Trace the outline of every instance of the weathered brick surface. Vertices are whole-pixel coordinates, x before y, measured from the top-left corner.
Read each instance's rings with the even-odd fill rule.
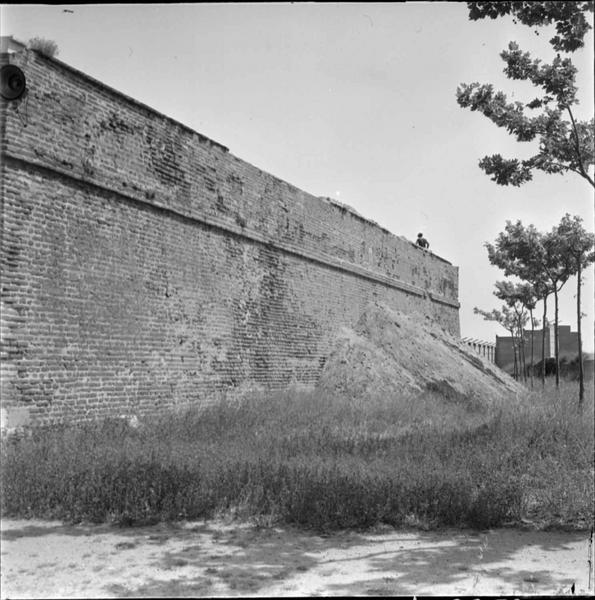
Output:
[[[334,334],[341,326],[354,324],[369,300],[378,299],[406,312],[438,319],[445,328],[458,335],[458,269],[330,200],[310,195],[231,155],[224,147],[62,64],[28,52],[10,57],[27,74],[28,98],[17,106],[2,104],[6,114],[3,152],[2,227],[2,391],[4,406],[29,406],[34,423],[82,419],[102,415],[152,411],[213,400],[218,393],[260,388],[282,388],[292,383],[310,386],[316,382]]]

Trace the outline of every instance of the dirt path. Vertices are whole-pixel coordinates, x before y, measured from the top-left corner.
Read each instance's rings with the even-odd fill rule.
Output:
[[[503,529],[480,532],[461,530],[430,532],[385,530],[366,534],[344,532],[325,537],[291,529],[264,529],[215,521],[123,529],[106,526],[66,526],[56,522],[5,520],[2,524],[2,598],[42,598],[152,596],[264,596],[461,594],[568,594],[574,582],[576,594],[588,592],[588,533],[551,533]]]

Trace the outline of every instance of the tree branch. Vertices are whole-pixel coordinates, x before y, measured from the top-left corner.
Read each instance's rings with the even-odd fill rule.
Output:
[[[585,175],[582,171],[561,163],[553,162],[551,164],[558,166],[563,169],[572,171],[579,175],[584,177]],[[587,177],[588,179],[588,174]]]
[[[580,174],[595,188],[595,182],[588,174],[585,170],[583,165],[583,161],[582,157],[576,124],[573,114],[569,106],[565,106],[568,112],[571,120],[572,125],[574,142],[579,164]]]

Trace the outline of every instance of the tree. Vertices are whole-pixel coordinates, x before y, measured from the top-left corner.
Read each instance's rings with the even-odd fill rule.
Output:
[[[517,321],[516,326],[519,351],[519,361],[520,369],[523,374],[523,379],[526,381],[527,372],[525,350],[524,327],[527,321],[526,307],[526,303],[532,300],[531,296],[532,288],[528,289],[526,284],[516,284],[509,281],[499,281],[494,284],[496,288],[494,295],[505,302],[507,306],[513,310]]]
[[[559,293],[564,285],[573,273],[566,259],[565,253],[566,249],[562,240],[558,234],[555,226],[551,231],[543,235],[542,244],[545,252],[543,265],[544,271],[547,277],[554,295],[554,339],[556,376],[556,387],[559,387],[559,368],[560,364],[559,357],[559,316],[558,312],[559,308]]]
[[[510,42],[508,48],[500,54],[506,65],[504,72],[509,79],[529,81],[543,93],[526,104],[519,102],[510,103],[502,91],[495,92],[492,84],[460,84],[456,92],[458,104],[462,107],[481,112],[499,127],[503,127],[520,142],[538,141],[538,152],[527,160],[505,159],[499,154],[484,157],[478,164],[497,184],[519,186],[531,180],[535,169],[549,174],[574,172],[595,187],[595,183],[588,170],[594,165],[595,120],[581,121],[576,118],[572,107],[578,103],[575,79],[577,71],[569,58],[562,58],[559,53],[550,64],[542,64],[539,59],[532,59],[529,53],[523,52],[515,42]],[[584,45],[584,36],[591,27],[585,15],[593,10],[594,2],[469,2],[471,20],[488,17],[495,18],[510,14],[526,25],[539,26],[555,23],[558,34],[550,42],[557,51],[572,52]]]
[[[542,342],[542,383],[545,378],[544,368],[545,358],[545,335],[547,316],[547,299],[550,294],[554,294],[554,341],[556,368],[556,386],[559,384],[558,294],[570,277],[590,263],[588,251],[583,248],[591,238],[589,234],[580,227],[581,217],[572,218],[567,214],[560,224],[547,233],[541,233],[532,225],[525,227],[520,220],[515,223],[507,221],[504,232],[499,234],[494,245],[485,243],[490,263],[503,269],[506,276],[514,275],[531,284],[537,298],[544,301]],[[582,262],[578,256],[583,256]]]
[[[578,348],[579,378],[579,404],[582,405],[584,398],[584,379],[582,353],[581,314],[581,296],[582,272],[591,263],[595,262],[595,253],[593,249],[595,242],[595,235],[586,231],[582,225],[582,219],[578,216],[571,217],[567,212],[555,230],[564,255],[566,259],[566,267],[569,272],[577,275],[577,326]]]
[[[525,227],[519,219],[516,223],[506,221],[505,231],[499,234],[494,244],[485,243],[490,263],[503,270],[506,276],[515,276],[531,285],[532,290],[537,300],[543,300],[541,356],[541,377],[542,385],[545,385],[545,337],[548,324],[547,317],[547,300],[553,289],[545,268],[546,251],[543,245],[543,235],[532,225]],[[526,297],[529,306],[531,302],[530,298]],[[533,326],[532,312],[533,308],[531,308],[531,321]],[[532,340],[535,335],[532,330]]]

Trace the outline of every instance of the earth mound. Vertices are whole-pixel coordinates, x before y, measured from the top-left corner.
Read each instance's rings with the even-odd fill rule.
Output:
[[[351,397],[414,394],[426,391],[435,392],[450,400],[464,400],[490,404],[516,395],[523,389],[514,379],[484,358],[474,352],[428,317],[417,320],[382,304],[375,304],[367,307],[353,330],[345,328],[339,332],[333,349],[326,362],[318,385],[319,389],[332,393]]]

